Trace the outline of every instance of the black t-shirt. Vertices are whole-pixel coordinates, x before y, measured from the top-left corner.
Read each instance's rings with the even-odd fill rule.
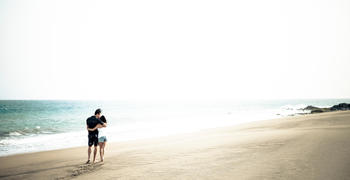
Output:
[[[87,123],[88,128],[93,128],[97,125],[99,124],[103,125],[103,122],[99,119],[95,117],[97,116],[93,116],[89,117],[86,121],[86,125]],[[94,131],[87,131],[89,132],[89,136],[90,135],[98,134],[98,130],[97,129]]]

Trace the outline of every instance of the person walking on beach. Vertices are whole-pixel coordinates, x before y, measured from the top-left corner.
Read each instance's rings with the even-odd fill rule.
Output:
[[[98,129],[98,144],[100,148],[100,161],[103,162],[104,158],[105,147],[106,145],[107,140],[104,128],[106,128],[101,125],[102,124],[97,124],[93,129],[89,128],[88,129],[89,131],[93,131],[97,129]],[[103,123],[107,124],[107,120],[106,120],[105,116],[102,115],[100,118],[100,119]]]
[[[95,161],[96,156],[97,152],[98,138],[98,129],[93,130],[95,131],[89,131],[88,129],[88,159],[86,163],[90,163],[91,148],[93,144],[94,145],[94,149],[93,164]],[[95,128],[99,123],[102,127],[106,127],[108,125],[100,120],[100,119],[102,111],[101,109],[98,109],[95,111],[95,115],[90,117],[86,120],[87,128],[87,129],[91,128]]]

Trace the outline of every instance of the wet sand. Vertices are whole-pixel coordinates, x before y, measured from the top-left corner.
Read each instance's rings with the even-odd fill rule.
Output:
[[[4,157],[0,157],[0,179],[142,179],[282,179],[350,179],[350,111],[307,115],[255,122],[232,127],[209,129],[198,132],[144,140],[138,140],[120,143],[107,143],[105,162],[86,165],[87,153],[87,147],[82,147],[34,153],[23,154]]]

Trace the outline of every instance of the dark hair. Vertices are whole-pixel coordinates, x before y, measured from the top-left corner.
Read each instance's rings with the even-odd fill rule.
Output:
[[[100,108],[95,111],[95,115],[100,114],[101,114],[102,110]]]
[[[101,121],[105,123],[107,123],[106,119],[104,115],[103,114],[100,118]]]

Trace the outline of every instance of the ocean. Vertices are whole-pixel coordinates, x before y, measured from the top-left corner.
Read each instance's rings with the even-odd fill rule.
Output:
[[[59,149],[87,145],[87,140],[86,119],[94,114],[95,109],[102,108],[102,114],[106,116],[108,124],[106,131],[108,142],[116,142],[171,135],[180,133],[193,132],[203,129],[235,125],[255,121],[289,116],[300,115],[297,113],[309,113],[301,110],[308,105],[312,105],[320,107],[328,107],[342,102],[350,103],[350,99],[291,99],[287,100],[257,100],[207,101],[151,101],[74,101],[52,100],[0,100],[0,156],[5,156],[14,154]]]

